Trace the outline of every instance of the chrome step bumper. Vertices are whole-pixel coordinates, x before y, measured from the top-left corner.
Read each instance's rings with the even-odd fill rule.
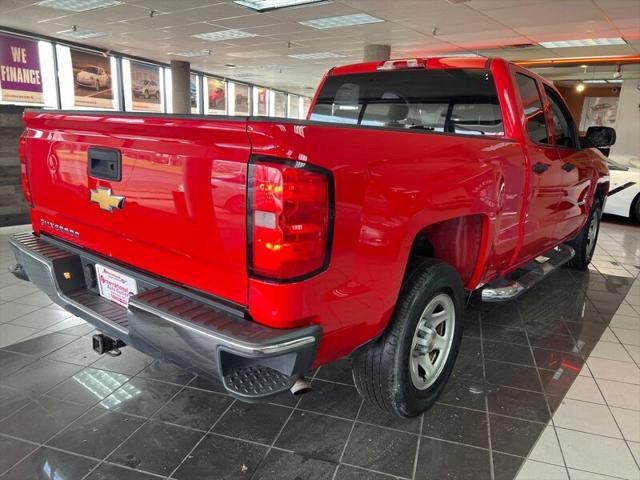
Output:
[[[191,372],[216,381],[221,381],[229,393],[244,400],[252,401],[288,390],[295,381],[308,370],[314,360],[322,329],[316,325],[294,329],[274,329],[255,323],[239,308],[221,303],[140,272],[132,270],[53,238],[26,233],[14,235],[9,240],[16,257],[19,272],[25,275],[57,304],[95,326],[100,331],[155,358],[173,363]],[[104,265],[137,279],[139,293],[131,297],[127,308],[105,299],[87,281],[85,267],[97,263]],[[241,373],[249,370],[254,372],[267,372],[260,382],[265,388],[240,388],[237,379],[242,377]]]
[[[541,256],[524,265],[517,270],[508,278],[501,277],[493,281],[482,289],[481,296],[483,302],[499,302],[512,300],[531,288],[541,280],[557,269],[571,260],[575,254],[574,249],[567,245],[560,245]]]

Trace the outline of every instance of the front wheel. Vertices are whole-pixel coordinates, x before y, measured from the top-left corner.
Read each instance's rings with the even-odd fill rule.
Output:
[[[573,248],[575,252],[573,259],[568,262],[568,266],[577,269],[586,269],[592,260],[598,237],[602,213],[602,205],[600,200],[594,200],[593,204],[586,222],[576,237],[566,244]]]
[[[403,417],[417,416],[434,404],[444,387],[453,367],[461,342],[464,301],[464,290],[458,274],[451,266],[438,260],[421,258],[413,262],[402,288],[392,317],[383,336],[354,355],[353,362],[353,372],[354,382],[361,396],[370,403],[393,414]]]

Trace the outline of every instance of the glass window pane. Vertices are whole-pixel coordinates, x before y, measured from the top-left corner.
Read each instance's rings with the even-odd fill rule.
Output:
[[[575,148],[574,124],[572,118],[565,108],[563,103],[554,91],[546,86],[545,87],[545,91],[550,103],[555,135],[556,144],[563,146]]]
[[[535,142],[545,144],[549,143],[548,132],[540,94],[537,87],[536,81],[532,78],[517,72],[516,77],[516,81],[522,102],[527,124],[527,131],[530,139]]]

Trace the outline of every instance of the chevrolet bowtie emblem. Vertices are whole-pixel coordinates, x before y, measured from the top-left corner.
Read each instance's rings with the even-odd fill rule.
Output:
[[[95,189],[90,190],[90,201],[93,202],[98,203],[101,209],[111,212],[114,208],[121,209],[124,207],[125,196],[112,195],[111,188],[98,187]]]

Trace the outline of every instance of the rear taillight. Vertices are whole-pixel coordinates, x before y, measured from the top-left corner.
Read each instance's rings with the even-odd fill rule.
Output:
[[[26,132],[21,135],[19,142],[19,155],[21,170],[21,178],[24,196],[29,205],[33,207],[33,204],[29,180],[27,159],[26,146]]]
[[[249,164],[249,266],[251,274],[270,279],[291,281],[305,278],[319,272],[327,266],[332,231],[331,178],[329,172],[302,163],[273,161],[264,158]]]

